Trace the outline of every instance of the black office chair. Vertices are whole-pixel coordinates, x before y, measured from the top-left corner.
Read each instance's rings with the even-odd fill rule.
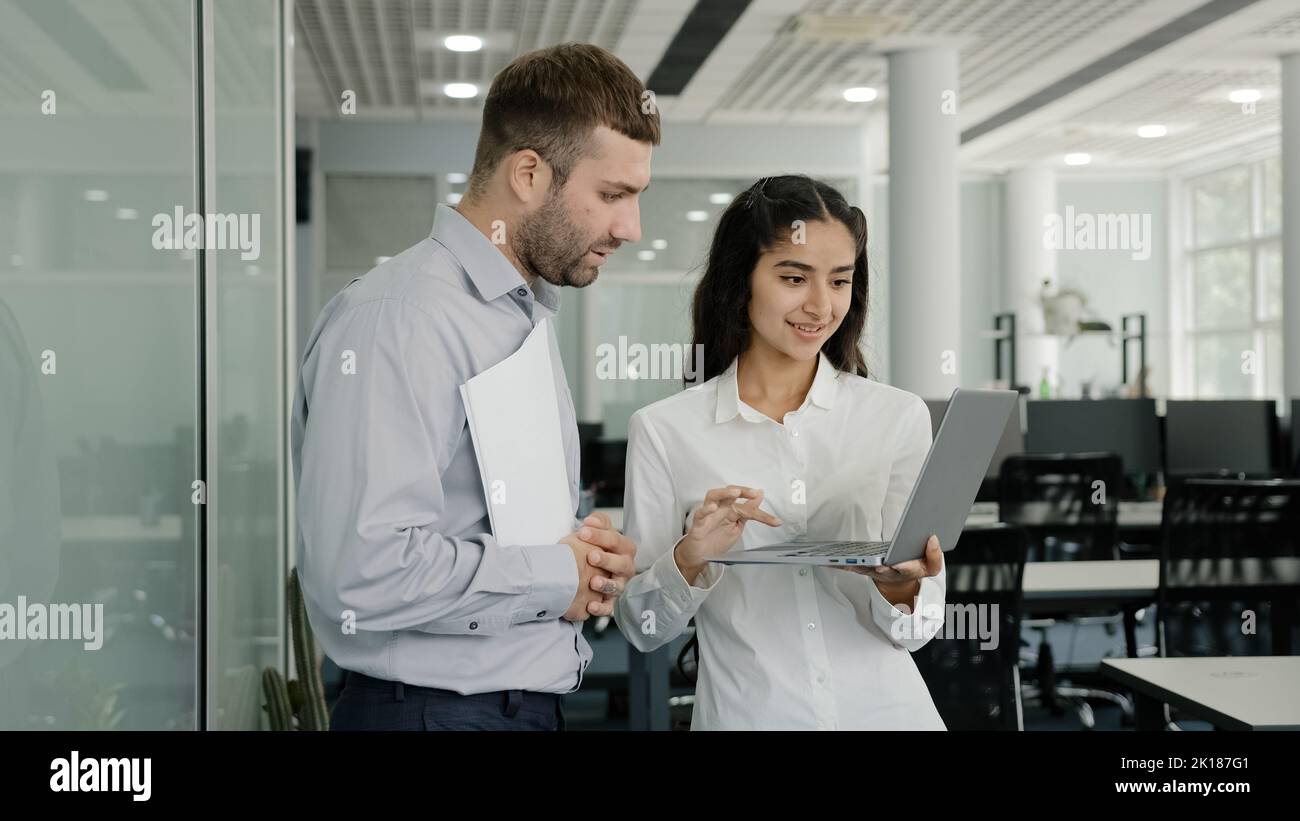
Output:
[[[999,475],[999,520],[1022,527],[1028,539],[1028,561],[1111,560],[1119,558],[1118,511],[1124,474],[1121,457],[1112,453],[1082,453],[1074,454],[1023,454],[1007,456]],[[1036,685],[1026,688],[1025,698],[1034,698],[1056,716],[1063,711],[1057,700],[1063,696],[1073,704],[1083,726],[1090,729],[1096,724],[1088,699],[1102,699],[1118,705],[1128,719],[1132,717],[1132,703],[1126,696],[1108,689],[1059,684],[1052,647],[1047,638],[1048,629],[1062,622],[1076,627],[1101,624],[1110,634],[1125,628],[1123,612],[1097,617],[1081,617],[1068,613],[1055,613],[1021,621],[1024,626],[1040,631],[1039,652],[1026,651],[1023,660],[1035,670]]]
[[[1119,500],[1124,476],[1120,456],[1109,453],[1083,453],[1079,454],[1020,454],[1006,457],[999,475],[999,517],[1001,521],[1020,525],[1026,532],[1029,542],[1029,561],[1102,560],[1117,558]]]
[[[945,625],[944,631],[912,654],[948,730],[1024,730],[1018,665],[1023,571],[1028,544],[1024,532],[1018,526],[999,524],[964,529],[955,550],[946,553],[948,619],[961,619],[961,624]],[[996,630],[987,641],[979,637],[980,626]]]
[[[1215,480],[1193,479],[1170,486],[1164,501],[1157,631],[1161,656],[1291,655],[1296,649],[1297,613],[1300,609],[1300,480]]]
[[[1164,499],[1157,616],[1157,634],[1161,656],[1210,656],[1291,655],[1300,643],[1300,480],[1264,480],[1187,479],[1170,484]],[[1166,728],[1179,730],[1177,710],[1165,705]]]

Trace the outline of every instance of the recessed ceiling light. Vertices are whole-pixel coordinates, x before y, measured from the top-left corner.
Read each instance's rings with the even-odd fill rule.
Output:
[[[138,217],[138,213],[136,209],[130,208],[118,208],[116,211],[116,218],[120,220],[133,220]]]
[[[377,256],[374,260],[374,265],[380,265],[388,261],[393,257],[390,256]]]
[[[665,239],[654,239],[651,244],[655,250],[663,250],[667,248],[668,244]]]
[[[878,94],[875,88],[869,87],[852,87],[844,90],[843,96],[846,101],[853,102],[870,102],[876,99]]]
[[[461,201],[463,194],[454,192],[448,194],[446,198],[446,202],[451,205],[457,205]]]
[[[1157,124],[1142,125],[1137,130],[1138,136],[1144,138],[1157,138],[1166,136],[1167,132],[1166,126]]]
[[[1064,157],[1064,161],[1066,165],[1075,166],[1081,166],[1089,164],[1092,158],[1090,154],[1083,152],[1068,153]]]
[[[467,35],[452,35],[444,38],[444,46],[451,51],[460,52],[475,52],[481,50],[483,46],[483,40],[477,36]]]
[[[637,254],[638,259],[642,261],[653,261],[656,257],[655,251],[651,250],[640,250]]]
[[[468,175],[461,172],[451,172],[446,175],[447,182],[451,184],[465,184],[468,180]]]
[[[1241,104],[1260,101],[1262,95],[1260,91],[1256,89],[1239,89],[1232,91],[1229,95],[1229,100],[1234,103]]]
[[[717,205],[723,205],[729,203],[732,198],[730,194],[722,192],[711,193],[709,197],[709,203]]]
[[[701,210],[694,210],[686,212],[686,220],[694,222],[702,222],[708,220],[708,212]]]
[[[443,86],[443,91],[446,96],[458,99],[468,99],[477,96],[478,92],[478,88],[475,84],[469,83],[449,83]]]
[[[100,202],[108,200],[108,192],[100,189],[88,189],[83,192],[83,196],[86,201],[95,202]]]

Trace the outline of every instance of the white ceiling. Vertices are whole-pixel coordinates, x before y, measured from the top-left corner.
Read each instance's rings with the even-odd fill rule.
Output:
[[[753,0],[677,98],[659,98],[667,121],[759,124],[871,123],[876,136],[889,108],[885,51],[917,44],[951,44],[961,56],[960,126],[966,130],[1205,3],[1205,0]],[[479,101],[450,100],[440,90],[449,81],[486,85],[515,54],[566,40],[591,41],[616,51],[642,77],[649,77],[689,13],[695,0],[295,0],[295,100],[300,117],[341,118],[340,97],[346,89],[356,93],[357,119],[476,119]],[[1297,0],[1259,0],[962,145],[963,167],[993,171],[1035,162],[1059,162],[1065,151],[1086,151],[1094,155],[1092,169],[1159,169],[1188,165],[1206,157],[1276,142],[1278,119],[1278,54],[1300,52],[1300,3]],[[190,35],[189,3],[70,0],[70,8],[101,36],[78,47],[49,36],[19,5],[0,2],[0,112],[29,112],[44,88],[59,88],[60,110],[136,116],[187,110],[190,63],[184,39]],[[261,109],[272,103],[271,91],[246,64],[257,52],[232,45],[217,50],[218,100]],[[481,53],[453,54],[440,45],[453,32],[468,32],[484,37],[487,47]],[[1263,97],[1251,114],[1225,100],[1232,88],[1260,88]],[[272,36],[260,22],[239,30],[229,15],[218,15],[229,44],[244,35]],[[874,103],[852,104],[841,99],[847,85],[875,85],[881,96]],[[831,34],[856,31],[847,42],[813,35],[808,24],[818,14],[831,19]],[[90,68],[109,58],[124,67],[115,86]],[[1169,128],[1169,136],[1149,141],[1136,137],[1136,127],[1159,122]],[[89,45],[109,53],[88,60]]]
[[[658,100],[667,121],[772,124],[865,122],[887,116],[887,50],[912,45],[947,44],[959,50],[962,83],[959,118],[965,130],[1204,4],[1198,0],[754,0],[679,97]],[[694,4],[684,0],[298,0],[298,110],[308,116],[339,117],[342,89],[357,89],[359,118],[474,117],[479,104],[444,97],[442,83],[473,82],[485,90],[495,72],[518,53],[566,40],[587,40],[615,50],[644,78],[650,74]],[[1300,14],[1294,0],[1261,0],[962,146],[963,165],[969,169],[998,170],[1034,162],[1058,162],[1066,151],[1092,153],[1093,168],[1160,169],[1239,145],[1275,138],[1279,127],[1277,54],[1300,49]],[[441,47],[441,37],[460,30],[483,35],[489,47],[475,55],[454,54]],[[1259,88],[1265,96],[1249,115],[1225,99],[1230,89]],[[815,15],[826,16],[833,30],[855,29],[857,36],[841,41],[814,33],[806,23]],[[880,98],[864,105],[845,102],[841,91],[856,84],[876,87]],[[1151,141],[1136,137],[1138,125],[1166,124],[1169,136]]]

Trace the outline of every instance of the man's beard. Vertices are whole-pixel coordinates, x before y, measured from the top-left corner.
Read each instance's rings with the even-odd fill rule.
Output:
[[[515,232],[515,241],[512,249],[526,271],[556,286],[586,287],[598,277],[598,267],[584,263],[583,259],[595,242],[586,239],[579,227],[575,225],[559,194],[552,188],[541,207],[522,219]]]

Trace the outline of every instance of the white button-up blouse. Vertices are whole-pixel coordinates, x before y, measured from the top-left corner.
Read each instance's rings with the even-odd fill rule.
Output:
[[[653,650],[680,635],[694,616],[700,649],[693,729],[945,729],[910,653],[936,633],[944,606],[945,573],[923,580],[912,617],[888,603],[870,578],[843,570],[809,566],[710,566],[689,586],[674,563],[673,550],[708,490],[733,484],[763,489],[763,507],[783,521],[780,527],[748,522],[739,545],[746,550],[803,536],[847,540],[881,540],[892,536],[931,442],[930,416],[923,401],[911,393],[838,370],[821,354],[815,379],[801,407],[778,423],[739,400],[735,363],[720,376],[639,410],[630,421],[625,488],[624,532],[638,544],[637,573],[619,602],[615,616],[624,635],[641,651]]]

